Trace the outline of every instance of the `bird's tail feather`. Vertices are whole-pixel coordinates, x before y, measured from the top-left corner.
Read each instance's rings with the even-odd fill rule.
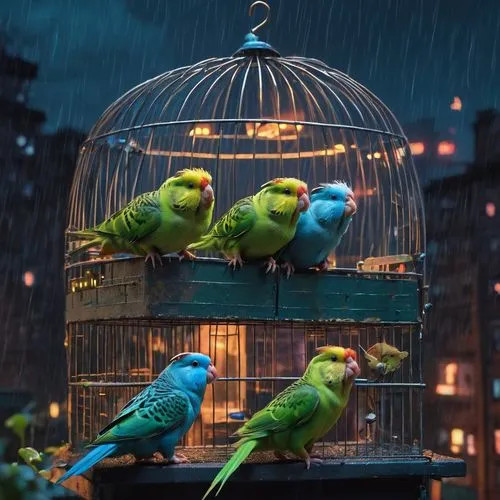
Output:
[[[211,240],[208,238],[203,238],[198,241],[190,244],[188,245],[187,250],[199,250],[210,249],[211,247]]]
[[[99,238],[94,238],[94,239],[85,243],[74,249],[69,251],[68,254],[70,256],[80,253],[88,249],[89,248],[96,246],[101,245],[101,239]]]
[[[257,445],[256,439],[242,443],[237,450],[229,460],[219,472],[212,482],[209,488],[201,500],[204,500],[216,486],[220,483],[219,487],[215,495],[217,496],[226,482],[246,458],[247,458]]]
[[[81,230],[69,231],[69,230],[65,232],[69,239],[76,240],[92,240],[96,238],[96,232],[92,230]]]
[[[118,445],[115,443],[110,443],[97,446],[70,468],[62,477],[57,480],[56,484],[60,484],[69,478],[75,475],[79,475],[89,469],[97,463],[112,454],[117,449]]]

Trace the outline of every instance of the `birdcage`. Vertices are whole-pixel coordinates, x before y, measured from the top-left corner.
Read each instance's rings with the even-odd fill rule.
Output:
[[[211,172],[216,199],[215,219],[237,200],[255,192],[269,179],[286,176],[302,178],[310,187],[339,178],[352,185],[359,209],[327,272],[299,272],[287,280],[281,273],[265,274],[259,263],[250,263],[233,272],[218,255],[200,253],[194,263],[167,258],[163,267],[154,269],[142,259],[124,254],[101,258],[89,252],[67,264],[67,325],[69,370],[70,440],[76,445],[90,441],[134,394],[153,380],[176,352],[195,350],[209,354],[223,377],[208,389],[200,416],[183,441],[183,453],[194,461],[220,461],[231,453],[229,435],[302,373],[318,345],[335,344],[359,350],[383,341],[410,355],[392,375],[375,377],[365,365],[343,417],[319,446],[325,457],[357,457],[420,456],[422,452],[422,400],[421,341],[422,337],[424,224],[422,200],[407,141],[394,115],[374,94],[345,74],[315,59],[282,56],[251,32],[240,49],[230,57],[213,58],[160,75],[137,86],[113,103],[98,121],[82,146],[71,193],[68,226],[80,229],[99,223],[140,193],[155,189],[167,178],[185,167],[198,166]]]

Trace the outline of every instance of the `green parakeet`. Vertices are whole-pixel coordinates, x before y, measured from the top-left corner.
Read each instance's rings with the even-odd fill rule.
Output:
[[[300,213],[306,211],[310,204],[305,183],[295,178],[278,178],[265,183],[259,192],[254,195],[241,199],[217,221],[210,231],[197,242],[189,245],[187,249],[212,249],[220,251],[229,260],[229,264],[236,268],[238,264],[243,266],[243,259],[251,259],[268,258],[266,272],[276,270],[276,263],[272,256],[289,242],[294,237]]]
[[[408,351],[400,351],[395,347],[390,345],[385,342],[381,342],[373,345],[367,351],[360,346],[360,347],[371,371],[377,374],[376,379],[377,377],[387,375],[396,371],[400,367],[402,360],[408,357]]]
[[[161,255],[177,251],[180,257],[195,257],[185,250],[188,244],[198,240],[208,229],[212,219],[214,204],[214,194],[211,186],[212,178],[208,172],[200,168],[192,168],[179,171],[163,183],[158,190],[141,194],[130,202],[122,209],[95,227],[80,231],[68,231],[70,238],[89,241],[71,252],[70,255],[95,246],[101,246],[100,256],[123,252],[146,256],[146,261],[150,259],[154,267],[157,259],[161,265]]]
[[[312,359],[303,376],[276,396],[266,407],[259,411],[234,434],[241,439],[235,444],[238,449],[217,475],[202,500],[218,485],[217,495],[231,475],[251,452],[258,451],[273,450],[279,458],[284,457],[283,453],[288,451],[305,460],[308,470],[311,462],[321,462],[320,458],[311,458],[310,453],[315,442],[327,433],[338,420],[347,404],[354,378],[361,373],[356,360],[356,354],[352,349],[333,346],[327,346],[316,349],[320,353]]]

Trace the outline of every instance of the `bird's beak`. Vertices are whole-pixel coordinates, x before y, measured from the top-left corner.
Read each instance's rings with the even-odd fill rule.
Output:
[[[218,375],[215,367],[213,364],[210,364],[207,370],[207,384],[210,384],[216,380]]]
[[[349,379],[357,377],[361,372],[361,371],[357,363],[353,358],[349,356],[345,361],[346,365],[345,372],[345,379]]]
[[[298,200],[296,212],[303,212],[307,211],[310,206],[310,201],[307,192],[299,192],[298,195]]]
[[[206,186],[202,188],[201,197],[201,204],[202,204],[204,208],[209,208],[213,202],[214,198],[214,193],[212,188],[210,184],[207,184]]]
[[[352,193],[351,193],[347,195],[347,199],[345,204],[344,215],[345,217],[349,217],[355,214],[357,209],[357,206],[354,200],[354,197]]]

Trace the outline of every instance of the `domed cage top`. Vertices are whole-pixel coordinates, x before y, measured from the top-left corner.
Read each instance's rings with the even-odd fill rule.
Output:
[[[68,226],[77,229],[89,228],[111,215],[140,193],[158,188],[163,181],[182,168],[200,166],[212,173],[216,202],[214,221],[237,200],[258,191],[271,178],[290,176],[304,179],[311,189],[321,183],[339,179],[352,185],[359,211],[335,253],[333,268],[325,273],[297,273],[289,280],[264,274],[262,268],[249,264],[233,273],[211,253],[193,263],[171,261],[155,271],[140,258],[121,256],[98,258],[91,250],[67,264],[67,334],[70,383],[70,438],[75,446],[92,440],[133,394],[159,374],[171,356],[181,351],[198,350],[209,353],[223,375],[207,393],[200,417],[184,440],[185,454],[200,460],[200,446],[205,447],[204,460],[218,460],[217,445],[230,454],[228,437],[246,419],[303,372],[318,345],[335,344],[359,350],[384,341],[409,354],[394,374],[376,378],[365,365],[343,419],[327,437],[322,451],[328,456],[420,456],[422,452],[422,399],[421,343],[424,294],[423,278],[424,224],[422,199],[408,144],[395,117],[375,95],[351,78],[315,59],[282,56],[251,33],[242,48],[231,57],[214,58],[160,75],[129,91],[106,110],[82,146],[72,189]]]
[[[211,172],[216,196],[215,218],[220,216],[238,199],[258,191],[263,182],[276,177],[291,176],[305,180],[311,189],[320,183],[343,180],[352,186],[359,205],[358,214],[337,252],[337,265],[352,267],[361,258],[403,254],[415,255],[424,250],[422,200],[409,149],[401,128],[388,108],[367,89],[343,73],[330,68],[320,61],[298,57],[279,57],[262,53],[262,49],[242,49],[231,57],[209,59],[188,67],[176,69],[145,82],[128,92],[109,107],[93,128],[82,148],[71,195],[69,227],[80,229],[95,225],[119,209],[140,193],[157,189],[163,181],[180,169],[192,166],[202,167]]]

